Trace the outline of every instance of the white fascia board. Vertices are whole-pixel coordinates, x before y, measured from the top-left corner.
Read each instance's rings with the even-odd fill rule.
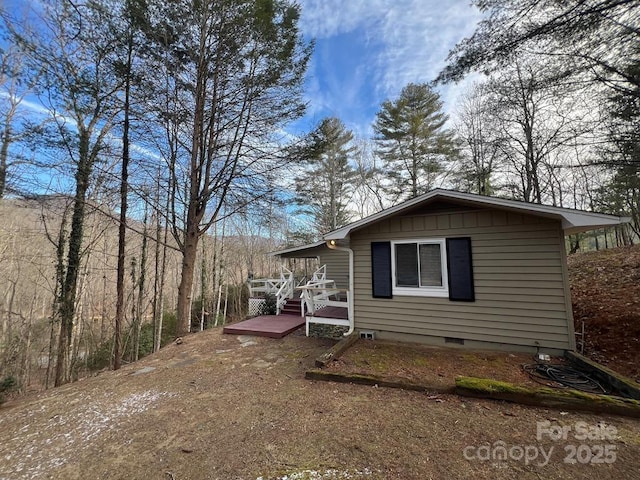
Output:
[[[586,213],[581,215],[571,214],[566,215],[563,219],[563,229],[566,234],[573,234],[591,230],[610,227],[631,222],[631,217],[621,217],[602,214],[591,213],[591,214]]]

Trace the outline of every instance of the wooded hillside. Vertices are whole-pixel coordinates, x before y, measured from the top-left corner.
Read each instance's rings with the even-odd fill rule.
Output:
[[[0,288],[0,380],[11,376],[23,390],[42,387],[51,383],[52,367],[56,352],[56,322],[53,316],[56,291],[56,270],[59,240],[61,227],[68,228],[69,197],[56,196],[30,200],[0,199]],[[164,231],[137,221],[129,220],[130,232],[126,250],[125,300],[124,361],[129,362],[149,353],[175,337],[175,311],[180,269],[180,255],[170,237],[165,247],[163,243]],[[113,213],[91,208],[86,219],[86,237],[83,251],[75,320],[72,335],[70,368],[72,379],[84,375],[87,370],[110,366],[113,352],[113,321],[116,305],[116,271],[118,240],[118,220]],[[198,281],[193,294],[192,324],[194,332],[213,324],[224,321],[225,317],[236,318],[242,315],[247,305],[241,290],[250,272],[267,275],[277,270],[276,261],[264,255],[276,245],[258,236],[230,235],[220,239],[207,234],[203,240],[197,260],[196,277]]]
[[[569,256],[568,262],[571,285],[575,327],[576,332],[581,332],[584,321],[585,343],[584,353],[595,360],[640,382],[640,245],[603,250],[578,253]]]

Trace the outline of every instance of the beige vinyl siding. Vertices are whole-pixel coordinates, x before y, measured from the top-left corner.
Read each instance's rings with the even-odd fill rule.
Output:
[[[340,250],[334,250],[327,248],[319,254],[320,265],[326,265],[327,279],[335,281],[337,288],[344,289],[348,289],[349,285],[349,256],[348,252]]]
[[[394,217],[384,220],[351,234],[350,243],[354,253],[355,271],[354,282],[355,324],[357,329],[412,334],[419,342],[420,336],[433,337],[451,337],[474,341],[517,346],[565,349],[573,348],[574,344],[569,293],[564,262],[564,235],[559,221],[497,210],[468,210],[463,212]],[[371,291],[371,242],[416,239],[458,237],[471,236],[475,295],[475,302],[455,302],[445,298],[394,295],[393,299],[373,299]]]

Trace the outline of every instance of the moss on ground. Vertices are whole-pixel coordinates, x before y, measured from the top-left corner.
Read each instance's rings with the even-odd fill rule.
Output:
[[[632,431],[626,431],[621,435],[619,434],[621,439],[626,443],[629,444],[636,445],[640,446],[640,434],[637,433]]]
[[[429,361],[424,357],[417,357],[413,359],[413,364],[417,366],[425,367],[429,365]]]
[[[486,393],[489,397],[501,394],[510,395],[536,400],[543,406],[546,401],[565,402],[569,404],[579,404],[603,407],[636,410],[640,415],[640,401],[607,395],[597,395],[571,389],[558,390],[545,387],[535,388],[523,387],[506,382],[502,382],[489,379],[470,377],[456,377],[456,388],[480,394]]]
[[[394,357],[385,352],[377,351],[372,353],[370,352],[363,352],[351,350],[350,355],[352,360],[357,367],[367,367],[379,372],[384,372],[394,365]]]
[[[524,394],[531,393],[531,389],[515,385],[511,383],[489,379],[473,377],[456,377],[455,381],[456,383],[456,387],[468,389],[473,391],[495,393],[493,392],[508,393],[520,393]]]

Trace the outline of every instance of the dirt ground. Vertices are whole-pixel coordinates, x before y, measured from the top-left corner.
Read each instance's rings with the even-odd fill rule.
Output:
[[[579,253],[567,257],[571,286],[574,317],[576,331],[580,332],[584,321],[585,337],[585,355],[635,380],[640,382],[640,245],[591,252]]]
[[[488,351],[475,351],[466,349],[444,348],[389,342],[360,340],[339,358],[326,366],[327,371],[358,375],[381,376],[388,380],[406,381],[423,385],[432,385],[439,389],[454,388],[456,376],[468,376],[493,379],[530,387],[539,387],[540,383],[533,380],[523,369],[522,365],[535,363],[534,355],[521,353]],[[565,363],[562,359],[554,358],[553,363]],[[554,382],[549,382],[545,385],[552,386]]]
[[[0,479],[189,479],[338,479],[355,478],[388,479],[637,479],[640,468],[640,419],[530,408],[512,404],[357,385],[307,381],[303,373],[313,366],[314,358],[331,346],[331,341],[306,337],[300,331],[281,340],[225,335],[218,329],[188,336],[181,345],[171,345],[133,365],[0,406]]]

